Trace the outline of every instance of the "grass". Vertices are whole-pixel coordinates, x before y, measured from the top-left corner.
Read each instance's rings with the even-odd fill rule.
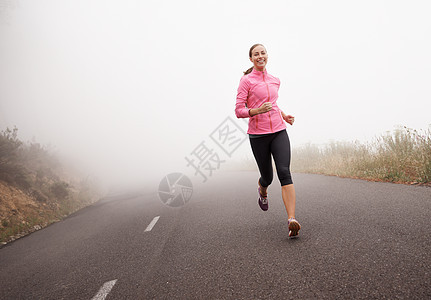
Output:
[[[13,240],[18,237],[37,230],[36,228],[40,228],[44,227],[49,224],[53,223],[55,220],[58,221],[58,219],[54,219],[51,215],[49,220],[46,220],[45,218],[34,215],[28,215],[23,221],[21,218],[14,216],[10,217],[6,224],[3,224],[3,228],[0,231],[0,242]]]
[[[399,127],[391,133],[387,133],[368,143],[350,142],[334,142],[322,147],[310,144],[292,150],[292,172],[313,173],[365,179],[370,180],[404,183],[431,183],[431,129],[417,131],[406,127]]]

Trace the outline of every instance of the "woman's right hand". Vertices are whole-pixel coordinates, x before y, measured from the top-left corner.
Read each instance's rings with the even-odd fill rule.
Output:
[[[270,102],[266,102],[264,103],[260,106],[258,110],[259,110],[259,113],[265,113],[270,111],[271,109],[272,111],[272,103]]]
[[[265,102],[258,108],[254,108],[249,110],[249,114],[251,118],[252,117],[259,114],[265,113],[271,110],[272,110],[272,103],[270,102]]]

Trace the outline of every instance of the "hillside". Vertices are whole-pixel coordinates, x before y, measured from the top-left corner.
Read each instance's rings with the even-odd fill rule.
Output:
[[[96,201],[99,197],[96,186],[87,178],[83,179],[76,171],[66,168],[57,157],[39,144],[35,143],[25,143],[18,139],[17,128],[12,129],[8,128],[0,133],[0,243],[3,244],[60,220],[71,213]]]

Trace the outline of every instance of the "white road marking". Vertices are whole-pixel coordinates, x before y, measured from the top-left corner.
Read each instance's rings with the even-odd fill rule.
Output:
[[[145,230],[145,232],[151,231],[154,226],[160,217],[161,216],[158,216],[154,218],[150,223]]]
[[[111,281],[104,283],[104,284],[100,289],[96,295],[91,299],[94,300],[104,300],[107,296],[117,281],[117,279]]]

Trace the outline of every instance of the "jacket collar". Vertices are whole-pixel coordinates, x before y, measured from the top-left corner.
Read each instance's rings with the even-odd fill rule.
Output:
[[[266,67],[264,71],[259,71],[254,68],[253,69],[251,73],[255,75],[262,76],[262,74],[265,74],[266,76],[267,72]]]

